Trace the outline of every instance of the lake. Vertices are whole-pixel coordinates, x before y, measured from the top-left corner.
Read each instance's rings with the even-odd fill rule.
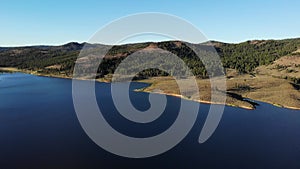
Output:
[[[66,79],[43,77],[19,73],[1,73],[0,78],[0,168],[153,168],[194,168],[217,169],[229,168],[250,169],[264,169],[269,168],[300,169],[300,111],[276,107],[272,105],[260,102],[256,110],[247,110],[239,108],[226,106],[222,119],[217,129],[211,138],[203,144],[198,144],[198,138],[209,109],[210,104],[201,104],[197,120],[191,131],[184,140],[171,150],[158,156],[142,159],[133,159],[121,157],[110,153],[97,146],[85,133],[79,123],[73,106],[72,95],[72,80]],[[150,123],[144,124],[134,123],[129,121],[119,114],[113,104],[110,92],[110,83],[96,83],[97,100],[105,118],[117,131],[134,137],[147,137],[159,134],[168,128],[176,118],[180,104],[180,99],[175,97],[167,96],[168,103],[165,111],[162,116]],[[130,98],[137,109],[146,110],[150,106],[147,93],[136,92],[132,90],[147,86],[147,84],[137,83],[131,83]]]

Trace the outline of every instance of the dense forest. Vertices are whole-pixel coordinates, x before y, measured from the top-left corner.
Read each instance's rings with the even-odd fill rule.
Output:
[[[194,47],[201,50],[200,53],[209,57],[217,53],[221,58],[224,68],[232,68],[237,70],[241,73],[251,73],[257,66],[270,64],[275,60],[283,56],[291,54],[300,47],[300,39],[287,39],[285,40],[260,40],[248,41],[237,44],[233,44],[211,41],[211,43],[191,44],[178,41],[154,42],[121,45],[117,46],[112,46],[103,59],[98,69],[98,77],[103,77],[113,73],[121,62],[129,55],[141,50],[149,47],[162,49],[170,52],[180,57],[186,64],[189,67],[193,74],[201,78],[206,78],[208,73],[203,63],[205,60],[200,60],[192,49]],[[42,46],[20,47],[12,47],[0,48],[0,67],[14,67],[24,69],[37,71],[42,73],[63,74],[70,76],[72,75],[74,66],[80,52],[83,48],[88,51],[95,52],[106,46],[104,45],[83,43],[81,44],[73,42],[60,46]],[[157,69],[150,69],[140,72],[137,76],[142,77],[166,75],[170,74]],[[211,66],[218,65],[212,61],[208,61],[204,64]],[[176,67],[174,67],[174,71],[178,71]],[[144,66],[138,64],[135,66]]]
[[[290,39],[286,40],[279,40],[257,41],[248,41],[243,43],[237,44],[223,44],[217,48],[221,57],[225,67],[237,69],[238,71],[244,73],[253,71],[257,67],[261,65],[266,65],[271,63],[275,60],[283,56],[290,54],[295,51],[300,47],[300,39]]]

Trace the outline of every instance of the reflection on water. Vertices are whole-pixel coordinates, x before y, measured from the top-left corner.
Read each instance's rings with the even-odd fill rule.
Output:
[[[19,73],[11,74],[0,74],[0,168],[212,168],[290,168],[300,169],[300,111],[275,107],[269,104],[261,103],[256,110],[245,110],[240,108],[226,107],[221,123],[212,137],[203,144],[198,144],[198,138],[209,108],[208,104],[201,104],[198,118],[194,127],[185,139],[173,149],[161,155],[145,159],[130,159],[117,156],[103,150],[90,140],[81,128],[73,108],[71,89],[71,81],[67,79],[41,77]],[[107,121],[119,132],[136,137],[149,137],[165,131],[176,119],[181,99],[167,96],[168,103],[166,110],[161,117],[151,123],[145,124],[134,123],[127,120],[117,112],[113,104],[110,93],[110,84],[96,83],[96,89],[98,103]],[[131,100],[137,109],[142,110],[149,109],[148,94],[130,91]],[[147,84],[131,83],[131,90],[143,87]]]

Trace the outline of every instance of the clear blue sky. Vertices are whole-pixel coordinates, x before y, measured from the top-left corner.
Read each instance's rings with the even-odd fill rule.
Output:
[[[206,35],[208,39],[230,42],[239,42],[250,39],[278,39],[285,38],[300,37],[300,0],[233,0],[203,0],[186,1],[164,0],[153,0],[147,1],[139,0],[110,0],[106,1],[96,0],[82,0],[78,1],[74,0],[67,1],[51,0],[47,1],[37,0],[3,0],[0,4],[0,17],[1,21],[0,34],[0,46],[18,46],[27,45],[48,44],[52,45],[61,44],[72,41],[82,42],[87,40],[100,28],[111,21],[126,15],[143,12],[160,12],[172,14],[183,18],[191,22]]]

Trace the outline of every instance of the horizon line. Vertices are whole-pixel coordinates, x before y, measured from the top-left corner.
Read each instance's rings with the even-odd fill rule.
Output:
[[[26,47],[45,46],[60,46],[65,45],[71,43],[77,43],[81,44],[85,43],[92,44],[111,45],[124,45],[129,44],[148,43],[155,43],[160,42],[179,41],[184,41],[182,40],[171,39],[169,40],[151,40],[141,41],[131,42],[116,44],[107,44],[95,43],[84,41],[69,41],[62,43],[55,43],[41,44],[33,43],[35,44],[17,45],[10,45],[6,46],[4,45],[0,45],[0,48],[5,48],[22,47]],[[249,41],[264,41],[279,40],[283,40],[296,39],[300,38],[300,36],[296,37],[292,37],[278,38],[252,38],[235,42],[230,42],[223,40],[216,40],[212,39],[204,42],[195,43],[193,44],[198,44],[212,42],[218,42],[228,44],[238,44],[243,43]]]

